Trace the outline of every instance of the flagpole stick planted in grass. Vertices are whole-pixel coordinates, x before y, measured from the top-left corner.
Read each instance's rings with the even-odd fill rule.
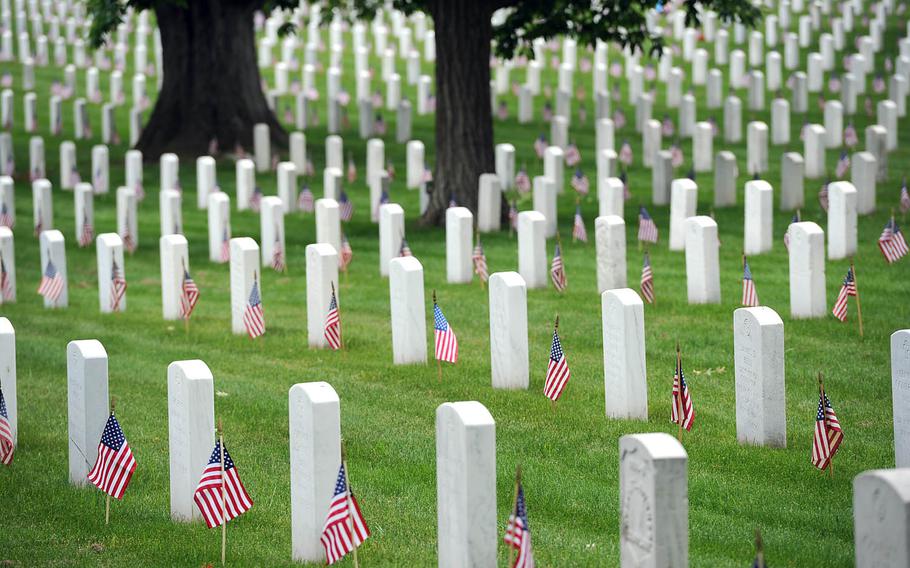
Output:
[[[682,402],[683,398],[682,380],[681,373],[681,358],[679,342],[677,339],[676,351],[677,355],[676,373],[677,389],[677,412],[678,434],[678,440],[681,444],[683,436],[683,406]]]
[[[223,567],[225,565],[226,549],[226,528],[227,524],[226,513],[226,498],[225,475],[225,458],[224,460],[225,450],[223,440],[223,430],[221,421],[219,417],[218,432],[220,448],[221,470],[221,502],[222,532],[221,563]]]
[[[517,510],[518,492],[520,484],[521,474],[521,465],[519,464],[516,469],[514,489],[514,493],[511,511],[513,518],[517,519],[518,515]],[[508,566],[512,566],[514,562],[515,549],[510,542],[509,553],[509,561]]]
[[[761,534],[760,529],[756,529],[755,534],[756,560],[756,568],[765,568],[763,545],[763,542]]]
[[[855,267],[852,258],[850,264],[854,282],[854,287],[856,291],[856,296],[857,314],[859,326],[859,330],[861,338],[864,337],[862,316],[861,309],[860,296],[858,288],[858,284]]]
[[[342,463],[345,476],[345,483],[348,492],[347,501],[349,531],[353,541],[354,535],[353,517],[354,513],[351,507],[352,503],[352,497],[353,493],[351,485],[349,481],[348,471],[344,441],[342,438],[341,445]],[[354,545],[352,548],[354,567],[359,568],[359,563],[357,553],[358,545]]]
[[[818,380],[820,400],[822,407],[823,426],[826,438],[827,436],[828,429],[827,422],[827,409],[825,403],[825,391],[823,383],[823,375],[820,371],[818,374]],[[834,475],[833,460],[833,454],[829,457],[828,468],[830,476],[833,480]]]
[[[105,524],[108,525],[109,523],[109,517],[110,509],[111,497],[109,493],[106,494],[105,519]],[[115,414],[114,413],[115,407],[115,398],[111,396],[111,401],[110,405],[111,415]]]
[[[437,367],[438,371],[438,383],[441,383],[442,379],[442,369],[441,362],[438,356],[436,356]],[[434,288],[432,295],[434,306],[434,317],[435,315],[435,310],[437,302],[436,292]],[[434,356],[435,354],[435,348],[434,350]],[[434,344],[435,347],[435,341]]]

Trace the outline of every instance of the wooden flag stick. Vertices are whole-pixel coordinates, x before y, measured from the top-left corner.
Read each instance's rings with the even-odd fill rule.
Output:
[[[862,316],[861,309],[860,296],[854,263],[851,257],[851,262],[850,264],[854,282],[854,287],[856,291],[856,296],[857,314],[859,326],[859,330],[861,338],[864,337]]]
[[[677,356],[676,373],[676,377],[675,381],[678,381],[677,396],[677,412],[678,434],[678,440],[681,444],[683,436],[683,393],[681,371],[681,356],[679,342],[677,339],[676,352]]]
[[[353,541],[354,530],[353,521],[354,511],[352,507],[352,488],[349,479],[344,442],[342,438],[341,444],[342,462],[345,475],[345,483],[348,492],[347,501],[349,530]],[[359,564],[357,552],[358,546],[352,542],[353,545],[352,550],[354,566],[355,568],[359,568]]]
[[[111,497],[109,493],[106,494],[105,519],[105,524],[108,525],[109,523],[110,505],[111,501]],[[112,395],[110,405],[111,415],[113,415],[115,410],[115,399]]]
[[[221,502],[222,532],[221,555],[221,565],[225,566],[226,548],[226,528],[227,524],[226,513],[226,497],[225,474],[225,461],[224,457],[225,451],[223,440],[223,430],[221,420],[219,417],[218,430],[220,448],[221,468]]]
[[[827,413],[824,400],[825,398],[825,391],[823,383],[823,375],[820,371],[818,374],[818,381],[820,400],[822,407],[822,413],[825,436],[827,437],[827,433],[828,429],[827,424]],[[829,457],[828,468],[830,476],[833,480],[834,475],[833,460],[833,454]]]
[[[438,383],[441,383],[442,379],[442,369],[441,362],[437,356],[436,358],[438,373]],[[434,321],[435,319],[435,310],[437,303],[437,298],[435,288],[432,293],[433,300],[434,306]],[[434,356],[435,354],[435,340],[434,342]]]
[[[517,506],[518,494],[521,478],[521,465],[519,464],[516,469],[514,489],[514,493],[511,511],[514,518],[517,520]],[[509,555],[509,561],[508,566],[510,567],[514,564],[515,549],[510,542]],[[510,519],[509,526],[510,526],[514,523]]]
[[[765,568],[763,545],[763,542],[761,534],[760,529],[756,528],[755,535],[756,559],[756,568]]]

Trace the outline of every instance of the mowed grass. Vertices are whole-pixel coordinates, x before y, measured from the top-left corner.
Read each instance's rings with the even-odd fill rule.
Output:
[[[258,342],[230,334],[228,266],[208,262],[205,212],[195,209],[195,163],[181,161],[184,227],[190,246],[191,270],[202,294],[189,328],[161,319],[157,157],[147,157],[138,251],[126,260],[128,311],[114,316],[99,314],[94,248],[76,248],[71,193],[59,190],[58,145],[72,134],[72,104],[65,101],[65,136],[48,135],[48,88],[64,74],[54,67],[37,69],[38,111],[55,198],[55,225],[66,235],[71,305],[65,310],[45,310],[35,292],[40,276],[37,241],[32,234],[30,189],[26,176],[29,134],[23,131],[20,66],[3,62],[0,69],[15,76],[18,302],[0,308],[17,329],[19,445],[13,467],[0,468],[0,559],[19,565],[200,565],[218,560],[220,535],[201,524],[174,524],[169,516],[166,368],[173,360],[202,359],[215,376],[215,409],[241,476],[256,505],[228,527],[228,560],[239,566],[291,565],[288,415],[287,390],[295,383],[326,380],[339,392],[351,480],[374,536],[359,551],[362,565],[428,566],[436,563],[435,408],[446,401],[482,401],[497,421],[497,505],[499,525],[503,526],[511,504],[515,466],[522,465],[536,559],[541,566],[614,566],[619,564],[618,439],[627,434],[676,430],[668,421],[675,343],[679,342],[698,418],[684,441],[688,455],[690,563],[694,566],[742,566],[751,561],[754,529],[761,528],[771,566],[848,566],[853,564],[852,477],[865,470],[894,466],[888,336],[908,323],[908,261],[887,267],[875,242],[896,200],[910,135],[903,119],[900,148],[890,155],[891,175],[878,188],[878,212],[859,218],[858,281],[865,321],[865,339],[859,339],[853,301],[846,325],[832,318],[798,322],[789,317],[788,258],[781,239],[792,214],[775,210],[774,251],[750,259],[761,303],[775,309],[785,321],[788,449],[745,447],[736,440],[732,316],[740,300],[745,146],[715,139],[715,152],[728,148],[739,157],[738,206],[714,211],[720,228],[722,304],[690,307],[686,297],[684,254],[668,252],[668,207],[650,207],[651,172],[641,166],[640,136],[634,133],[634,109],[624,97],[620,104],[630,123],[617,133],[617,148],[627,137],[637,159],[629,174],[633,198],[626,205],[629,283],[637,288],[642,255],[635,245],[637,204],[646,203],[661,229],[660,245],[651,251],[658,303],[645,308],[649,403],[648,422],[605,419],[600,304],[596,286],[594,245],[569,242],[576,197],[568,186],[558,206],[570,289],[562,296],[551,289],[528,291],[531,386],[528,391],[496,391],[490,387],[487,292],[478,285],[446,284],[444,230],[418,227],[418,194],[404,188],[405,147],[394,142],[394,113],[387,112],[386,154],[397,170],[391,198],[406,207],[409,244],[424,267],[426,291],[435,290],[460,343],[460,363],[446,366],[441,384],[434,365],[392,366],[388,282],[378,276],[378,230],[369,220],[368,191],[364,181],[365,142],[357,136],[356,104],[349,107],[351,127],[344,130],[345,156],[352,153],[361,175],[345,187],[356,205],[355,220],[344,227],[356,255],[339,293],[347,351],[336,353],[307,348],[304,248],[315,240],[314,216],[295,213],[287,217],[288,274],[264,270],[261,289],[269,332]],[[110,527],[104,525],[104,496],[93,488],[76,489],[68,484],[66,346],[70,340],[98,338],[108,351],[110,391],[117,399],[118,416],[140,465],[123,501],[112,504]],[[825,372],[827,389],[845,432],[833,480],[809,464],[819,372]],[[533,125],[516,124],[517,100],[507,95],[512,118],[495,122],[496,141],[513,143],[532,177],[543,172],[531,142],[549,128],[541,119],[539,98]],[[554,412],[542,391],[555,314],[573,377]],[[594,113],[589,76],[576,73],[576,84],[584,87],[588,121],[581,123],[576,99],[571,134],[581,150],[585,171],[594,183]],[[483,236],[491,272],[517,269],[517,239],[506,231]],[[319,102],[322,123],[307,130],[308,150],[318,173],[308,183],[319,197],[324,163],[324,99]],[[792,144],[772,147],[766,179],[779,189],[781,154],[803,149],[798,135],[804,117],[792,114]],[[97,233],[115,231],[114,190],[95,198]],[[90,106],[95,140],[77,142],[80,174],[89,178],[91,145],[99,142],[100,106]],[[259,237],[258,215],[231,209],[233,235]],[[820,182],[807,180],[803,219],[828,224],[814,197]],[[413,137],[424,141],[433,164],[433,117],[414,117]],[[828,305],[833,304],[848,262],[827,262]],[[699,213],[708,214],[713,200],[713,174],[699,175]],[[234,198],[233,159],[219,159],[218,184]],[[111,148],[112,189],[124,182],[123,145]],[[722,128],[722,111],[704,108],[704,90],[698,87],[699,119],[715,117]],[[882,42],[891,58],[900,32],[896,17]],[[678,118],[676,109],[667,109],[661,85],[653,116]],[[592,239],[596,198],[584,198],[582,209]],[[350,46],[344,61],[344,86],[355,92]],[[277,192],[274,174],[259,174],[256,181],[267,195]],[[861,97],[855,124],[860,133],[875,120],[864,116]],[[743,120],[770,120],[769,112],[744,111]],[[823,122],[813,94],[807,121]],[[126,138],[127,105],[117,111],[121,135]],[[687,160],[678,175],[690,168],[691,141],[681,141]],[[543,83],[556,86],[556,73],[548,64]],[[427,305],[428,349],[432,350],[431,306]],[[84,95],[85,70],[79,70],[78,95]],[[832,171],[839,152],[830,150],[826,158]],[[382,86],[375,57],[373,89]],[[416,88],[405,85],[404,92],[414,101]],[[500,544],[500,565],[509,554]]]

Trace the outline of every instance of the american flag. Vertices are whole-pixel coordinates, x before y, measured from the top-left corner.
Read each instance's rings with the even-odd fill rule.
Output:
[[[338,305],[333,284],[331,292],[330,302],[324,325],[324,336],[327,343],[331,349],[336,350],[340,349],[342,344],[341,335],[341,329]]]
[[[508,106],[505,101],[500,101],[497,111],[497,115],[500,120],[506,120],[508,117]]]
[[[877,74],[873,81],[873,89],[876,94],[880,94],[884,92],[886,88],[885,80],[881,74]]]
[[[790,237],[789,232],[789,224],[784,235],[783,240],[784,244],[789,252]],[[793,216],[791,220],[791,224],[800,222],[800,214],[798,210]]]
[[[639,221],[638,240],[644,242],[657,243],[658,239],[658,229],[653,219],[649,214],[645,207],[641,205],[639,213]]]
[[[458,345],[456,335],[436,302],[434,300],[434,319],[435,341],[435,356],[438,361],[443,361],[451,363],[457,363],[458,355]]]
[[[558,334],[558,320],[557,325],[554,329],[553,337],[546,375],[544,393],[546,397],[553,401],[558,400],[571,376],[568,364]]]
[[[653,303],[655,298],[654,289],[653,275],[649,257],[646,251],[644,257],[643,266],[641,275],[640,286],[641,297],[648,303]]]
[[[820,470],[827,468],[838,449],[843,439],[843,434],[838,419],[826,394],[823,390],[820,394],[814,432],[811,462]]]
[[[320,540],[325,551],[327,565],[334,564],[358,547],[371,535],[361,511],[358,503],[348,483],[345,463],[342,462]]]
[[[314,196],[309,186],[305,184],[298,198],[298,205],[301,211],[309,213],[314,211],[315,207],[314,206],[315,201]]]
[[[508,215],[510,226],[512,230],[517,230],[517,225],[519,212],[517,208],[517,204],[514,199],[510,204]]]
[[[127,227],[124,234],[122,238],[125,249],[131,254],[137,249],[136,242],[129,230],[129,223],[127,220]]]
[[[588,240],[587,233],[581,211],[580,205],[577,205],[574,217],[573,232],[573,239],[586,243]]]
[[[111,311],[119,311],[122,300],[124,298],[127,288],[127,283],[123,272],[117,264],[115,259],[112,262],[111,287]]]
[[[841,151],[839,159],[837,163],[835,173],[836,173],[836,177],[841,178],[849,171],[851,163],[848,153],[844,150],[845,151]]]
[[[251,339],[255,339],[265,333],[265,324],[258,282],[254,277],[254,281],[243,317],[243,322],[248,333]]]
[[[189,319],[199,299],[199,289],[186,268],[184,268],[184,277],[182,283],[180,303],[181,307],[181,316],[185,319]]]
[[[537,157],[542,159],[546,150],[548,146],[548,142],[545,136],[542,133],[534,142],[533,146]]]
[[[374,124],[374,131],[377,135],[382,136],[386,134],[386,124],[381,114],[377,113],[375,117]]]
[[[849,296],[857,296],[857,290],[852,267],[849,268],[845,277],[841,288],[836,299],[832,312],[835,317],[844,323],[847,318],[847,305]]]
[[[220,251],[220,258],[221,262],[228,262],[230,259],[230,240],[227,222],[226,223],[226,219],[223,223],[223,227]]]
[[[427,184],[433,182],[433,174],[431,169],[428,164],[425,164],[424,169],[423,177],[422,179],[422,183]]]
[[[552,106],[550,102],[546,102],[542,111],[542,117],[545,122],[551,122],[553,115],[553,111]]]
[[[2,202],[4,203],[0,203],[0,226],[4,226],[6,227],[13,228],[14,224],[14,220],[11,214],[6,202]]]
[[[97,460],[88,475],[88,480],[102,491],[117,499],[122,499],[124,493],[137,466],[130,447],[118,422],[112,411],[107,421],[99,443]]]
[[[828,84],[828,88],[831,93],[839,93],[841,89],[841,82],[840,78],[836,75],[832,75],[829,79]]]
[[[681,147],[677,144],[673,144],[670,151],[671,153],[671,164],[674,168],[679,167],[684,163],[684,155]]]
[[[552,259],[550,270],[551,279],[557,291],[562,292],[566,290],[567,286],[567,278],[565,272],[559,243],[557,243],[555,247],[553,261]]]
[[[352,184],[356,181],[357,177],[357,169],[354,161],[352,156],[349,156],[347,168],[347,179],[348,183]]]
[[[667,115],[665,115],[662,124],[662,135],[665,137],[672,137],[675,132],[675,126],[671,118]]]
[[[57,269],[52,260],[48,259],[45,271],[40,282],[37,293],[52,303],[58,300],[63,290],[64,284],[63,277]]]
[[[885,226],[878,241],[878,245],[885,259],[889,264],[897,261],[908,253],[908,247],[904,237],[893,217],[892,217]]]
[[[339,198],[339,216],[341,221],[346,222],[350,221],[352,218],[354,209],[353,202],[349,198],[346,192],[342,188]]]
[[[743,280],[742,305],[748,307],[760,306],[752,274],[748,262],[744,256],[743,261]]]
[[[453,192],[452,194],[451,192],[448,204],[448,208],[452,208],[458,206],[456,198]]]
[[[4,395],[0,387],[0,462],[7,466],[12,463],[15,449],[12,434],[11,426],[9,420]]]
[[[900,192],[899,207],[902,214],[906,214],[910,209],[910,192],[908,192],[906,178],[903,178],[902,186]],[[10,227],[13,225],[9,225]]]
[[[92,242],[94,237],[92,224],[88,217],[87,213],[83,218],[82,230],[79,236],[78,243],[80,247],[84,247],[89,246]]]
[[[617,130],[621,130],[626,124],[627,120],[625,115],[623,111],[618,109],[613,112],[613,119],[614,125]],[[618,88],[618,85],[614,85],[614,86]],[[618,89],[616,92],[619,93]]]
[[[13,299],[12,280],[7,269],[5,261],[0,254],[0,303],[14,300]]]
[[[339,266],[342,271],[346,271],[353,257],[353,251],[348,239],[345,235],[342,235],[341,249],[339,255]]]
[[[522,193],[528,193],[531,189],[531,181],[524,167],[522,167],[516,175],[515,180],[515,184],[516,190]]]
[[[482,282],[486,282],[488,279],[488,270],[487,263],[483,247],[479,238],[472,254],[472,258],[474,269],[474,273],[477,274]]]
[[[628,141],[624,141],[621,147],[618,157],[621,163],[627,166],[631,165],[633,161],[633,153],[630,145]]]
[[[262,198],[263,194],[261,189],[257,184],[254,188],[253,194],[250,199],[250,208],[255,212],[259,212]]]
[[[394,180],[396,172],[394,165],[390,160],[387,164],[386,170],[388,177],[390,181]]]
[[[520,480],[517,486],[517,495],[514,509],[508,520],[504,538],[504,543],[517,550],[517,555],[511,568],[534,568],[534,562],[531,543],[531,535],[528,520],[526,504],[522,485]]]
[[[286,268],[285,254],[280,235],[276,227],[275,239],[273,245],[271,265],[274,270],[282,273]]]
[[[578,164],[581,160],[581,156],[579,151],[577,147],[573,142],[567,145],[565,152],[564,159],[567,166],[573,167]]]
[[[694,421],[695,413],[694,408],[678,354],[676,368],[673,380],[673,384],[671,398],[672,402],[671,415],[671,422],[682,425],[687,431],[691,430]],[[682,403],[679,398],[680,388],[682,392]],[[681,405],[682,416],[679,415]]]
[[[241,515],[250,509],[253,503],[240,479],[234,463],[222,441],[218,440],[196,488],[194,494],[194,500],[206,523],[209,528],[214,528]],[[224,451],[222,458],[222,447]]]
[[[828,192],[828,181],[826,181],[821,187],[818,193],[818,200],[821,207],[824,211],[828,210],[829,203]]]
[[[844,143],[848,148],[852,148],[856,146],[859,142],[857,132],[854,126],[851,121],[845,128],[843,134],[843,139]]]
[[[402,237],[399,253],[399,257],[408,257],[413,255],[406,239]]]
[[[587,196],[590,189],[590,184],[588,179],[581,169],[577,169],[574,174],[571,183],[572,187],[582,196]]]

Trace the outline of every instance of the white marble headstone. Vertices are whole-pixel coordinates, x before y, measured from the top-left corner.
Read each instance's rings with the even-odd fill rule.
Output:
[[[99,442],[109,415],[108,370],[108,356],[102,344],[96,340],[79,340],[69,342],[67,349],[67,390],[68,412],[69,468],[69,480],[72,485],[81,486],[88,484],[88,474],[97,459]]]
[[[786,447],[786,407],[784,365],[784,325],[778,314],[769,307],[738,308],[734,312],[734,348],[737,437],[740,443],[776,447]]]

